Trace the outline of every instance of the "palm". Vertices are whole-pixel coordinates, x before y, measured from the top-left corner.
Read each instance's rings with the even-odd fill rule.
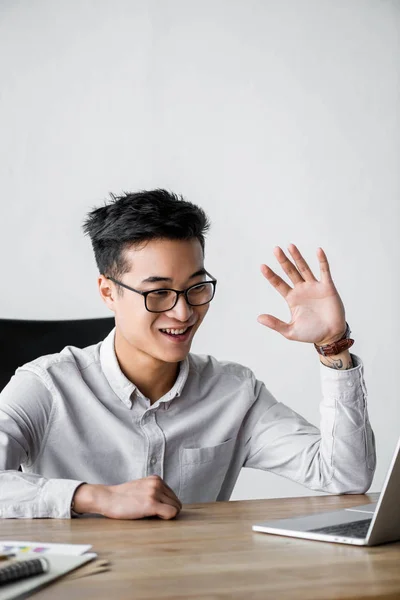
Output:
[[[292,340],[321,344],[330,342],[341,337],[346,327],[345,322],[345,314],[343,304],[331,278],[327,258],[321,248],[318,253],[321,271],[321,281],[317,281],[306,262],[296,247],[292,244],[289,250],[295,264],[290,261],[279,247],[275,253],[283,269],[293,283],[291,288],[285,281],[264,264],[261,271],[271,284],[285,298],[291,313],[290,323],[285,323],[270,315],[260,315],[259,322],[278,331],[285,337]]]

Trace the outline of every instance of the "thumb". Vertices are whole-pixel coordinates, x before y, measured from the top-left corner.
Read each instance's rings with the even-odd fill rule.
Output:
[[[286,323],[271,315],[265,314],[261,314],[257,319],[258,322],[265,326],[278,332],[285,337],[287,337],[289,333],[290,325]]]

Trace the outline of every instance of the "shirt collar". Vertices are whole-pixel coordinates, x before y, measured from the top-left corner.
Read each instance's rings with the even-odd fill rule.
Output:
[[[100,350],[100,361],[102,370],[108,382],[113,390],[122,402],[130,409],[132,405],[131,395],[136,391],[141,394],[140,390],[123,374],[119,365],[115,352],[115,327],[103,341]],[[180,364],[180,368],[178,376],[171,390],[156,402],[158,403],[171,401],[175,397],[180,396],[189,374],[189,360],[187,356]]]

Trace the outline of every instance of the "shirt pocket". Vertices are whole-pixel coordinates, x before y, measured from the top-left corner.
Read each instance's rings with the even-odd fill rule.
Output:
[[[180,488],[179,497],[182,503],[211,502],[216,501],[229,466],[231,461],[235,444],[235,438],[231,438],[218,445],[210,447],[181,448],[180,453]]]

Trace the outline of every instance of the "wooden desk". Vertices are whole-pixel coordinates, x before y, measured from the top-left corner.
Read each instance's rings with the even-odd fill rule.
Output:
[[[59,581],[34,595],[35,600],[102,600],[149,599],[166,600],[211,600],[234,599],[240,600],[291,599],[313,600],[363,598],[400,598],[400,543],[367,548],[281,537],[252,532],[252,523],[269,518],[282,518],[298,514],[343,508],[376,500],[376,494],[365,496],[325,496],[186,505],[176,521],[153,519],[133,521],[120,521],[96,518],[65,520],[0,520],[0,536],[4,539],[73,543],[91,543],[100,557],[109,557],[112,562],[112,571],[72,581]]]

